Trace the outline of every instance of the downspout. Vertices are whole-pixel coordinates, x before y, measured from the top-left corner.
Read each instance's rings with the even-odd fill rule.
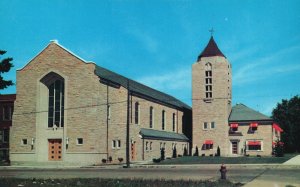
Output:
[[[107,109],[107,113],[106,128],[106,139],[107,145],[106,143],[106,148],[107,160],[109,156],[108,151],[108,134],[109,128],[108,130],[109,126],[109,106],[108,108],[109,104],[109,86],[107,85],[106,84],[107,88],[107,102],[106,100],[107,104],[106,105]]]
[[[176,133],[178,133],[178,110],[176,110],[176,125],[175,123],[176,127]],[[183,124],[183,123],[182,122],[182,124]],[[183,127],[182,128],[183,130]]]
[[[142,138],[142,160],[144,160],[144,138]]]

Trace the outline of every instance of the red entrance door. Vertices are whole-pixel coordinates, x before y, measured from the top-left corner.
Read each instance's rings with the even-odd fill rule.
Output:
[[[133,162],[136,158],[136,151],[135,142],[132,142],[131,145],[131,159]]]
[[[232,154],[238,154],[238,142],[236,141],[232,141]]]
[[[60,139],[52,139],[48,140],[48,157],[49,161],[58,161],[62,160],[62,140]]]

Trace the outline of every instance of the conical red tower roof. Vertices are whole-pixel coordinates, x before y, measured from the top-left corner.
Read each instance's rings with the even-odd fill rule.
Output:
[[[207,45],[200,55],[198,57],[198,61],[203,57],[220,56],[224,57],[226,58],[224,54],[221,52],[213,38],[213,37],[212,35]]]

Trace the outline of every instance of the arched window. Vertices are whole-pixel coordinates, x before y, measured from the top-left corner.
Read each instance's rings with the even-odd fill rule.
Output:
[[[177,114],[173,113],[172,118],[172,126],[173,132],[175,132],[176,126],[176,115]]]
[[[139,104],[137,101],[135,104],[135,124],[139,124]]]
[[[48,95],[48,127],[51,128],[55,125],[57,127],[64,127],[64,95],[65,91],[64,80],[61,76],[53,72],[51,72],[42,78],[41,81],[43,83],[47,86],[48,92],[47,97]]]
[[[212,66],[209,62],[205,64],[205,97],[209,99],[212,98]]]
[[[149,127],[152,128],[153,128],[154,119],[153,121],[154,114],[154,110],[152,106],[150,108],[150,112],[149,116],[150,114],[149,119]]]
[[[162,113],[162,130],[165,130],[165,110],[163,110]]]

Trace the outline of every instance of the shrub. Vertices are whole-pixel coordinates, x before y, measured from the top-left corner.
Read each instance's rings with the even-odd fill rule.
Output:
[[[182,157],[183,156],[179,154],[178,157]]]
[[[162,160],[160,158],[156,159],[157,158],[153,158],[153,162],[156,163],[158,163]]]
[[[159,153],[161,153],[160,158],[161,160],[165,160],[165,149],[163,148],[161,148],[161,152]]]
[[[220,147],[218,145],[216,156],[220,156]]]
[[[203,157],[206,155],[204,154],[200,155]]]
[[[102,163],[106,163],[107,160],[106,159],[102,159]]]
[[[112,157],[110,155],[108,158],[109,163],[110,162],[112,162]]]
[[[257,157],[261,157],[262,156],[258,154]]]
[[[211,157],[213,157],[213,154],[208,155]]]
[[[284,155],[283,143],[278,140],[277,140],[275,144],[274,153],[275,156],[278,157],[283,157]]]
[[[193,156],[199,156],[199,153],[197,145],[196,148],[194,155],[193,153]]]
[[[118,160],[120,163],[123,162],[123,158],[118,158]]]
[[[185,146],[184,149],[183,156],[188,156],[187,149]]]
[[[177,152],[176,147],[174,147],[173,152],[172,158],[176,158],[177,156]]]

